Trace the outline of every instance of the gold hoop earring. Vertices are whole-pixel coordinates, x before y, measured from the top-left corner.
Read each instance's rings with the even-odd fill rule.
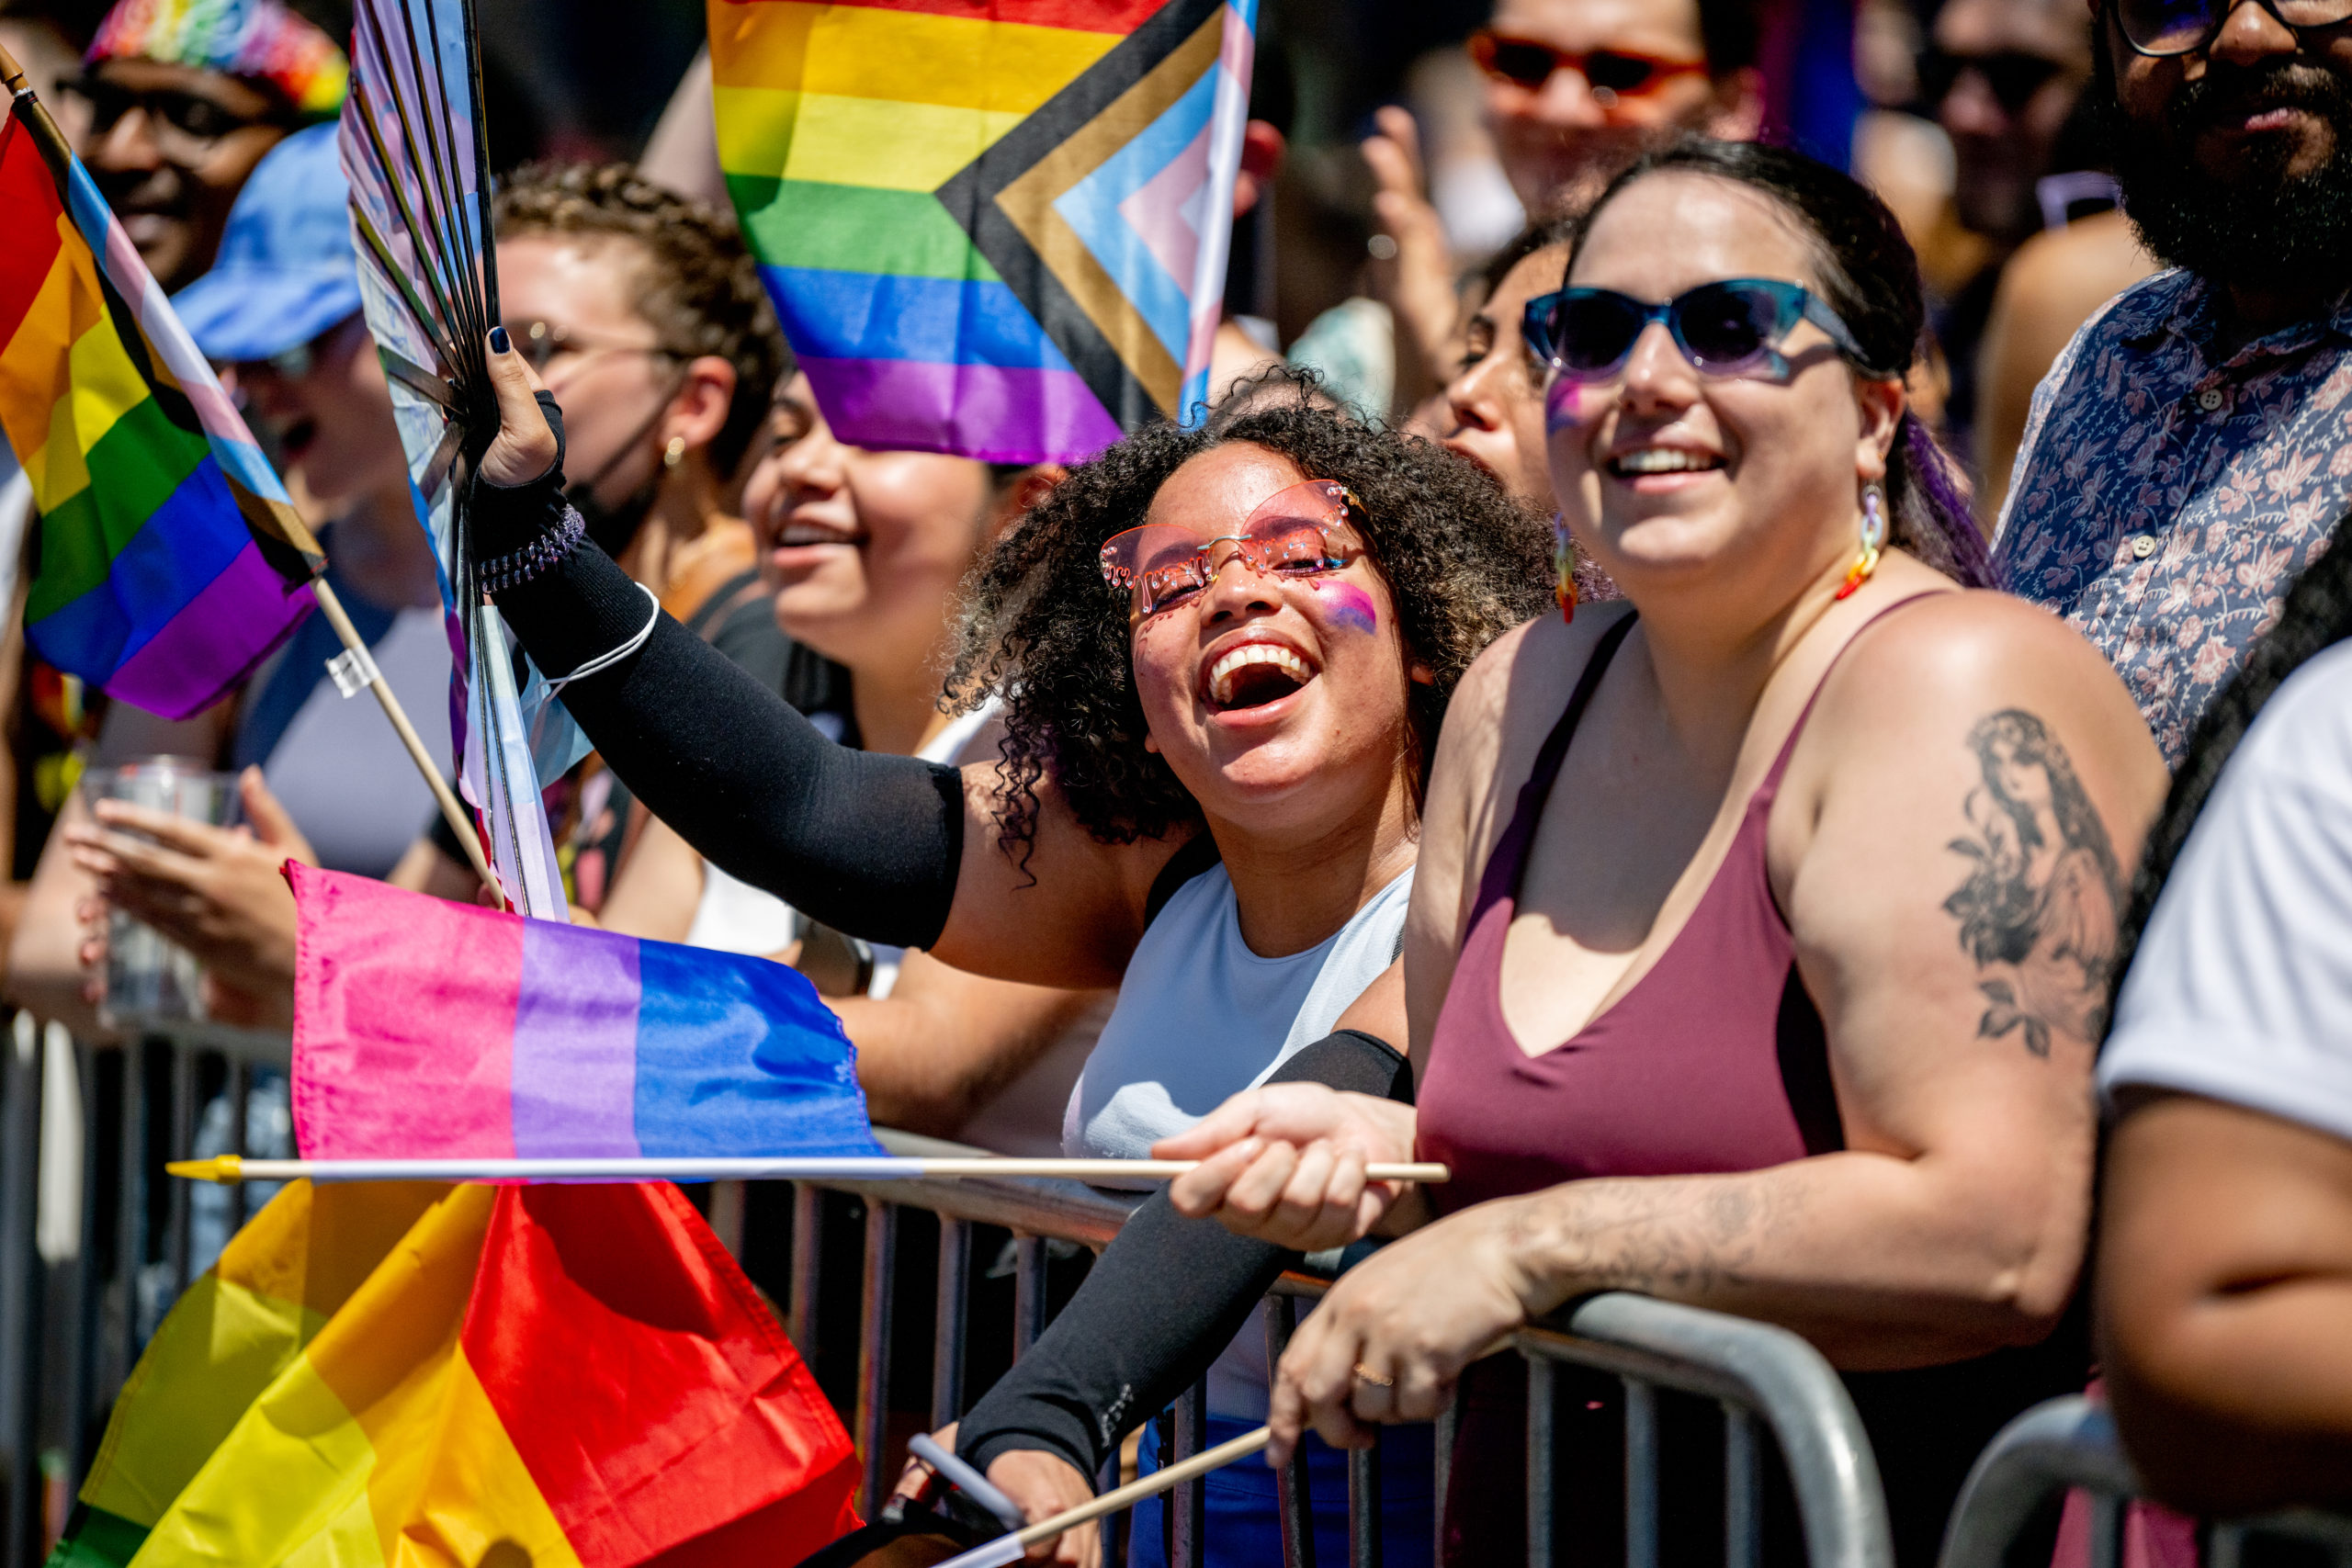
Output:
[[[664,468],[675,468],[683,459],[686,445],[683,436],[673,435],[667,443],[663,457]]]
[[[1873,483],[1864,489],[1859,555],[1833,598],[1843,602],[1871,577],[1879,561],[1887,534],[1881,489]]]

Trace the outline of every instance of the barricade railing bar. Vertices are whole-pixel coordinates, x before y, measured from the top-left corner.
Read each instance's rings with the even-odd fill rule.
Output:
[[[1661,1388],[1718,1401],[1725,1417],[1725,1568],[1755,1568],[1762,1553],[1762,1471],[1758,1423],[1777,1440],[1793,1490],[1810,1568],[1892,1568],[1891,1537],[1877,1463],[1849,1396],[1830,1365],[1798,1335],[1772,1325],[1619,1292],[1587,1298],[1555,1322],[1517,1334],[1513,1348],[1529,1364],[1528,1562],[1550,1568],[1557,1523],[1553,1475],[1555,1369],[1574,1364],[1617,1375],[1626,1389],[1626,1568],[1657,1568],[1661,1495],[1672,1483],[1659,1474],[1655,1393]],[[851,1428],[865,1467],[865,1499],[886,1498],[897,1474],[886,1444],[896,1208],[924,1209],[941,1217],[940,1300],[933,1325],[932,1427],[960,1416],[966,1320],[949,1284],[964,1280],[970,1224],[1001,1225],[1017,1235],[1015,1357],[1026,1350],[1044,1327],[1046,1240],[1106,1246],[1142,1195],[1114,1195],[1070,1183],[966,1179],[880,1184],[801,1183],[797,1197],[790,1325],[804,1355],[816,1359],[814,1303],[823,1254],[814,1188],[855,1193],[865,1204],[856,1407]],[[1350,1453],[1347,1507],[1350,1568],[1377,1568],[1381,1451],[1377,1446]],[[1313,1568],[1311,1504],[1304,1462],[1295,1460],[1276,1477],[1285,1568]],[[1329,1280],[1294,1270],[1276,1282],[1266,1316],[1269,1360],[1277,1362],[1305,1301],[1321,1295]],[[1204,1482],[1182,1483],[1170,1503],[1170,1568],[1201,1568]],[[1178,1461],[1205,1448],[1205,1385],[1195,1382],[1163,1420],[1164,1452]],[[886,1132],[880,1136],[894,1154],[935,1155],[967,1152],[956,1145]],[[1452,1442],[1451,1411],[1439,1420],[1433,1492],[1442,1508]]]
[[[161,1179],[163,1160],[190,1156],[208,1107],[226,1099],[228,1149],[254,1152],[246,1116],[255,1066],[285,1061],[285,1042],[206,1034],[96,1047],[18,1022],[0,1068],[0,1444],[6,1445],[6,1568],[35,1568],[59,1524],[110,1404],[163,1312],[205,1264],[194,1239],[192,1186]],[[862,1466],[864,1511],[888,1495],[897,1477],[892,1419],[944,1427],[970,1404],[972,1371],[1003,1364],[1001,1342],[975,1359],[976,1238],[985,1231],[1012,1233],[1012,1356],[1024,1354],[1043,1332],[1069,1273],[1053,1274],[1055,1251],[1106,1247],[1144,1196],[1029,1179],[972,1179],[880,1184],[791,1183],[783,1316],[808,1361],[844,1370],[847,1344],[820,1344],[849,1320],[826,1275],[857,1252],[854,1393],[843,1403]],[[1792,1483],[1810,1568],[1892,1568],[1888,1528],[1875,1463],[1843,1384],[1813,1348],[1782,1328],[1615,1292],[1592,1298],[1513,1341],[1529,1371],[1528,1562],[1548,1568],[1563,1520],[1552,1488],[1555,1372],[1567,1365],[1614,1374],[1624,1385],[1626,1568],[1657,1568],[1659,1509],[1674,1506],[1677,1477],[1659,1474],[1656,1393],[1661,1389],[1718,1401],[1724,1409],[1725,1568],[1755,1568],[1760,1558],[1763,1434],[1777,1442]],[[1351,1450],[1346,1469],[1348,1568],[1380,1565],[1383,1451]],[[1275,1477],[1284,1568],[1314,1568],[1313,1500],[1303,1460]],[[892,1347],[922,1342],[899,1314],[929,1313],[931,1353],[927,1409],[891,1409]],[[1200,1568],[1205,1558],[1205,1483],[1194,1479],[1167,1500],[1170,1568]],[[1205,1383],[1196,1382],[1158,1418],[1160,1451],[1174,1462],[1208,1447]],[[1277,1281],[1263,1314],[1271,1363],[1329,1280],[1298,1270]],[[910,1302],[900,1289],[899,1263],[922,1239],[901,1222],[910,1209],[936,1220],[938,1262],[929,1301]],[[708,1196],[713,1229],[741,1257],[752,1192],[722,1182]],[[1436,1422],[1433,1493],[1442,1515],[1454,1421],[1450,1408]],[[885,1131],[881,1141],[897,1154],[971,1154],[962,1146]],[[1126,1516],[1105,1518],[1105,1562],[1123,1562]],[[230,1231],[245,1217],[246,1191],[220,1188]],[[861,1229],[828,1245],[827,1228],[854,1202]],[[1115,1457],[1097,1485],[1118,1484]],[[217,1107],[207,1143],[222,1141]]]
[[[2084,1395],[2048,1400],[2013,1418],[1977,1458],[1956,1505],[1939,1554],[1939,1568],[2002,1568],[2010,1546],[2047,1506],[2069,1490],[2083,1490],[2088,1502],[2088,1568],[2121,1568],[2128,1506],[2144,1495],[2105,1404]],[[2210,1523],[2203,1558],[2206,1568],[2238,1568],[2248,1541],[2266,1537],[2323,1549],[2340,1568],[2352,1568],[2352,1517],[2310,1508]]]

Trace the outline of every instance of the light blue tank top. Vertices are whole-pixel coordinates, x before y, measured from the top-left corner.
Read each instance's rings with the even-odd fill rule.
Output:
[[[1374,896],[1339,931],[1311,949],[1277,958],[1260,957],[1243,941],[1233,885],[1220,863],[1180,887],[1147,929],[1122,978],[1117,1002],[1072,1096],[1064,1123],[1064,1152],[1071,1156],[1144,1158],[1154,1142],[1184,1130],[1232,1095],[1263,1081],[1287,1057],[1330,1032],[1340,1015],[1399,954],[1413,873],[1410,867]]]
[[[1072,1094],[1063,1126],[1064,1153],[1081,1157],[1145,1158],[1152,1143],[1185,1129],[1234,1094],[1261,1083],[1285,1059],[1330,1032],[1341,1015],[1400,954],[1413,873],[1409,868],[1379,891],[1332,937],[1303,953],[1270,959],[1252,953],[1241,936],[1235,891],[1222,864],[1186,882],[1149,924],[1127,967],[1112,1013]],[[1255,1314],[1209,1371],[1208,1405],[1213,1415],[1253,1421],[1265,1419],[1270,1376],[1261,1320]]]

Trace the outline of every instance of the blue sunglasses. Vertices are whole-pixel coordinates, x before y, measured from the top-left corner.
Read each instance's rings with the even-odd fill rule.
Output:
[[[1830,308],[1800,285],[1774,279],[1736,278],[1699,286],[1664,303],[1651,304],[1615,291],[1590,288],[1566,288],[1530,299],[1524,310],[1521,333],[1535,356],[1563,376],[1581,380],[1611,378],[1622,371],[1640,336],[1652,322],[1662,322],[1689,363],[1704,375],[1730,377],[1763,370],[1778,376],[1788,368],[1777,347],[1800,321],[1811,321],[1824,332],[1845,358],[1868,371],[1867,357],[1847,326]]]

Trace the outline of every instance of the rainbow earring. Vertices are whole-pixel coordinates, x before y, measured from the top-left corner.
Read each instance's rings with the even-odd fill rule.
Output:
[[[1871,577],[1879,561],[1887,533],[1881,490],[1875,483],[1864,488],[1859,556],[1833,597],[1839,602],[1848,598]]]
[[[1555,536],[1554,561],[1555,575],[1555,596],[1565,624],[1571,623],[1578,598],[1574,576],[1575,552],[1570,534],[1560,516],[1556,513],[1553,521]]]

